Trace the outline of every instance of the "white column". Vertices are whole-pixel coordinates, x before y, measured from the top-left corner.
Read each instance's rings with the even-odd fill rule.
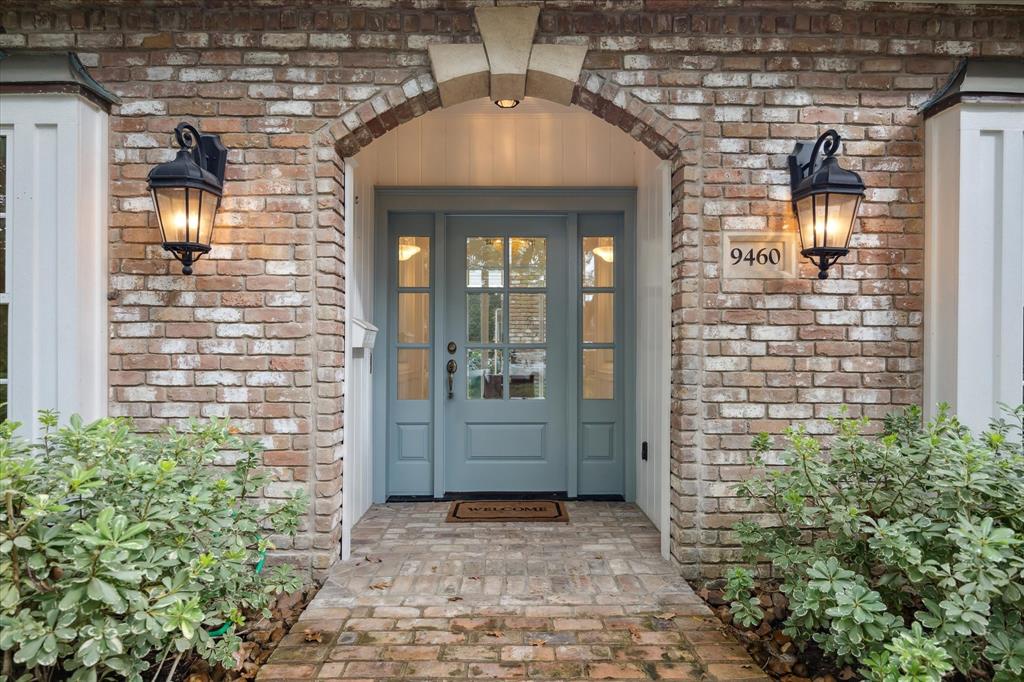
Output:
[[[9,416],[33,428],[23,430],[25,436],[36,433],[36,413],[43,409],[58,409],[64,419],[76,412],[89,421],[107,414],[107,350],[108,114],[85,98],[70,94],[6,94],[0,97],[0,126],[8,137],[10,194],[7,220],[11,291],[9,338]]]
[[[965,423],[978,430],[999,412],[998,403],[1016,405],[1024,401],[1024,104],[974,102],[957,104],[928,119],[926,126],[926,211],[925,408],[933,415],[938,402],[948,402]]]

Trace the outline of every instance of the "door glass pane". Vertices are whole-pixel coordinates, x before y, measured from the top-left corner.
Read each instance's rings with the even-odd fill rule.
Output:
[[[399,293],[398,298],[398,343],[429,343],[429,293]]]
[[[428,287],[430,283],[430,238],[423,236],[400,236],[398,240],[398,259],[399,287]]]
[[[426,400],[429,396],[429,369],[430,349],[422,348],[402,348],[397,351],[398,356],[397,367],[397,396],[399,400]]]
[[[583,349],[583,399],[613,399],[614,349]]]
[[[614,237],[583,237],[583,286],[588,287],[614,287]]]
[[[501,288],[504,284],[504,238],[491,238],[473,237],[466,240],[466,283],[469,288]]]
[[[511,398],[537,399],[545,397],[546,350],[542,349],[511,349],[510,354],[509,393]]]
[[[495,349],[468,349],[467,354],[467,399],[502,399],[504,395],[503,368],[503,351]]]
[[[510,293],[509,322],[509,337],[511,343],[544,343],[546,339],[546,294],[532,294]]]
[[[467,343],[501,343],[503,339],[503,312],[504,294],[498,293],[469,293],[467,297]]]
[[[510,237],[510,284],[514,287],[546,287],[547,238],[532,238]]]
[[[614,293],[584,293],[583,298],[583,341],[590,343],[610,343],[614,341]]]

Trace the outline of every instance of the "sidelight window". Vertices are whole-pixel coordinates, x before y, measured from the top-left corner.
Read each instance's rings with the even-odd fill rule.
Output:
[[[610,400],[614,398],[615,352],[615,267],[615,238],[610,236],[584,236],[582,240],[582,286],[581,290],[582,330],[582,392],[584,400]]]
[[[398,292],[397,313],[397,400],[425,400],[429,398],[430,387],[431,279],[431,239],[425,236],[399,236],[398,240],[397,257]]]

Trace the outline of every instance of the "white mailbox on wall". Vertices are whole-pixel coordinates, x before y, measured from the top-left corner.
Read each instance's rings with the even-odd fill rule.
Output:
[[[351,344],[354,349],[362,349],[365,351],[371,351],[374,347],[379,328],[364,319],[353,318],[351,328],[352,337]]]

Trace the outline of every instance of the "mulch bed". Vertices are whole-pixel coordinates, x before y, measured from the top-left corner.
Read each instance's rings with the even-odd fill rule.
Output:
[[[263,620],[258,616],[247,625],[245,632],[242,636],[243,642],[236,656],[237,664],[235,669],[229,670],[219,665],[211,669],[207,662],[197,657],[175,678],[184,682],[232,682],[254,679],[262,665],[268,660],[278,644],[296,622],[303,611],[319,590],[320,584],[314,584],[293,593],[280,595],[271,609],[271,617]]]
[[[755,589],[765,616],[761,623],[753,628],[742,628],[734,624],[728,605],[723,597],[723,580],[692,583],[694,590],[710,607],[731,633],[743,644],[754,659],[770,677],[785,682],[843,682],[862,679],[851,666],[839,667],[813,642],[799,644],[783,633],[784,621],[788,614],[788,600],[775,583],[759,583]]]

